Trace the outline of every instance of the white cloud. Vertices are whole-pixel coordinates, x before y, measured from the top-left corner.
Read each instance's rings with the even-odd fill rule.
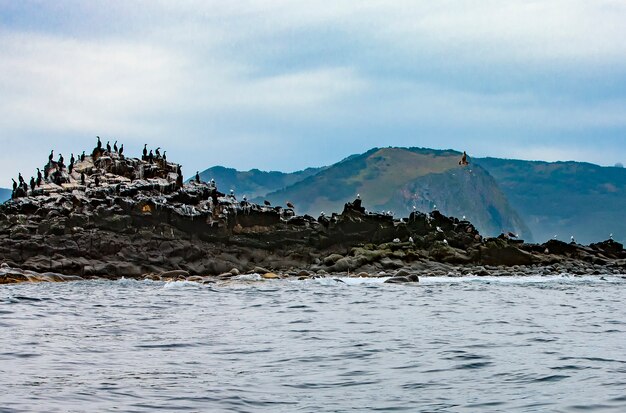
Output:
[[[135,145],[147,140],[178,146],[170,153],[201,168],[223,158],[207,158],[205,166],[198,153],[205,149],[224,150],[225,142],[238,146],[238,158],[251,168],[262,146],[280,147],[283,152],[269,151],[264,162],[280,170],[285,158],[303,157],[302,166],[322,164],[308,157],[312,143],[293,144],[313,128],[323,130],[318,137],[329,146],[318,153],[358,148],[371,143],[381,146],[407,141],[414,131],[433,138],[420,144],[437,147],[440,133],[449,137],[445,144],[454,147],[467,136],[493,142],[510,131],[542,136],[609,129],[626,130],[626,97],[623,93],[626,70],[626,3],[615,0],[494,1],[427,1],[339,0],[331,2],[281,0],[267,1],[172,1],[129,2],[64,2],[11,5],[36,19],[36,24],[10,24],[0,30],[0,146],[26,139],[46,153],[52,136],[57,145],[98,134],[125,136]],[[6,185],[16,166],[30,170],[45,154],[33,154],[26,145],[14,145],[11,153],[0,152],[0,184]],[[601,158],[583,149],[576,152],[558,152],[559,144],[531,152],[522,147],[507,153],[526,158],[544,153],[592,160]],[[598,97],[586,100],[589,90]],[[562,83],[565,73],[575,73]],[[449,138],[460,131],[462,138]]]

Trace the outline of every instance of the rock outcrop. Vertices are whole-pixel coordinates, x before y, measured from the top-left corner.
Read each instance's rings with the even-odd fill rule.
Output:
[[[20,186],[13,199],[0,206],[0,262],[5,264],[0,271],[0,282],[47,281],[97,277],[112,278],[126,277],[160,279],[193,278],[204,282],[209,277],[222,278],[243,277],[245,273],[258,273],[261,280],[288,276],[304,278],[327,273],[392,277],[389,282],[415,282],[418,275],[499,274],[567,271],[574,273],[623,273],[626,268],[626,254],[622,245],[611,240],[588,246],[551,241],[541,245],[529,244],[504,237],[484,239],[470,222],[445,216],[436,211],[427,214],[414,212],[408,218],[396,219],[390,215],[366,212],[359,199],[346,203],[342,212],[318,217],[296,215],[292,208],[258,205],[219,191],[215,182],[203,182],[198,179],[183,184],[180,166],[161,157],[126,158],[119,153],[96,148],[91,155],[78,160],[69,168],[51,161],[45,166],[45,178],[31,189]]]

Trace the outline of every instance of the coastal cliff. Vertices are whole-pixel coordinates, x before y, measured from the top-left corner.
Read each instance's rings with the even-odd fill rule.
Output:
[[[362,276],[393,276],[390,281],[416,281],[418,276],[475,274],[484,275],[570,273],[577,274],[624,273],[626,269],[626,252],[621,244],[611,240],[587,246],[553,240],[543,244],[526,244],[509,233],[496,238],[483,238],[471,222],[445,216],[436,210],[429,213],[414,212],[402,219],[386,214],[366,212],[358,198],[345,204],[342,212],[316,217],[295,214],[295,208],[255,204],[232,193],[219,192],[218,183],[197,178],[183,184],[180,165],[168,161],[160,155],[145,154],[142,158],[127,158],[118,151],[104,150],[99,144],[89,156],[82,156],[68,165],[50,160],[44,167],[44,175],[29,187],[20,184],[10,200],[0,206],[0,283],[91,278],[118,278],[122,277],[164,279],[184,278],[210,282],[214,279],[236,277],[246,273],[254,273],[266,278],[294,276],[303,277],[340,273]]]

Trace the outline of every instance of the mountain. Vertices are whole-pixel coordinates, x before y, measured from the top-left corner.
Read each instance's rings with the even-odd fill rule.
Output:
[[[532,239],[531,233],[517,213],[510,205],[494,179],[485,169],[479,166],[463,167],[458,165],[461,153],[450,150],[437,150],[418,148],[375,148],[365,153],[349,157],[285,188],[267,194],[263,198],[277,205],[283,205],[288,201],[295,203],[298,214],[306,213],[316,216],[322,211],[331,212],[340,212],[345,202],[353,200],[359,193],[366,208],[373,211],[391,211],[400,216],[407,216],[415,208],[421,211],[430,211],[435,207],[444,214],[460,217],[465,216],[485,234],[496,235],[504,231],[514,231],[528,240]],[[260,196],[254,201],[262,201]]]
[[[216,166],[207,169],[200,173],[200,176],[203,181],[215,180],[221,191],[230,191],[232,188],[240,197],[246,195],[249,199],[262,196],[268,193],[291,185],[317,173],[324,168],[308,168],[304,170],[291,173],[287,173],[275,171],[267,172],[254,169],[247,171],[238,171],[234,169],[220,166]]]
[[[11,198],[11,194],[12,192],[10,189],[0,188],[0,203],[2,203]]]
[[[607,239],[610,233],[615,234],[615,239],[623,243],[626,239],[626,169],[618,167],[603,167],[593,164],[577,162],[556,162],[526,161],[491,158],[475,159],[475,162],[485,168],[494,177],[514,208],[518,211],[535,236],[537,240],[544,241],[557,235],[559,239],[569,241],[572,235],[578,242],[587,243]]]

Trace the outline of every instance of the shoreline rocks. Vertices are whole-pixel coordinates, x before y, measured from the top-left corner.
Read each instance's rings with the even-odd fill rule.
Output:
[[[255,273],[263,279],[302,278],[328,274],[378,274],[382,271],[397,282],[414,282],[415,277],[431,275],[517,275],[570,273],[575,274],[626,274],[626,253],[622,244],[609,240],[586,246],[554,240],[541,244],[529,244],[503,236],[484,239],[470,222],[444,216],[436,210],[429,213],[413,212],[408,218],[396,219],[389,215],[366,212],[359,199],[346,203],[342,213],[318,217],[298,216],[293,208],[257,205],[220,192],[214,182],[181,183],[180,166],[160,160],[132,159],[114,153],[98,156],[95,162],[90,155],[77,163],[62,185],[47,183],[27,194],[0,205],[0,262],[5,264],[0,274],[0,283],[31,279],[64,280],[68,275],[81,278],[188,279],[209,283],[213,278],[224,279]],[[79,173],[85,175],[86,186],[81,186]]]

